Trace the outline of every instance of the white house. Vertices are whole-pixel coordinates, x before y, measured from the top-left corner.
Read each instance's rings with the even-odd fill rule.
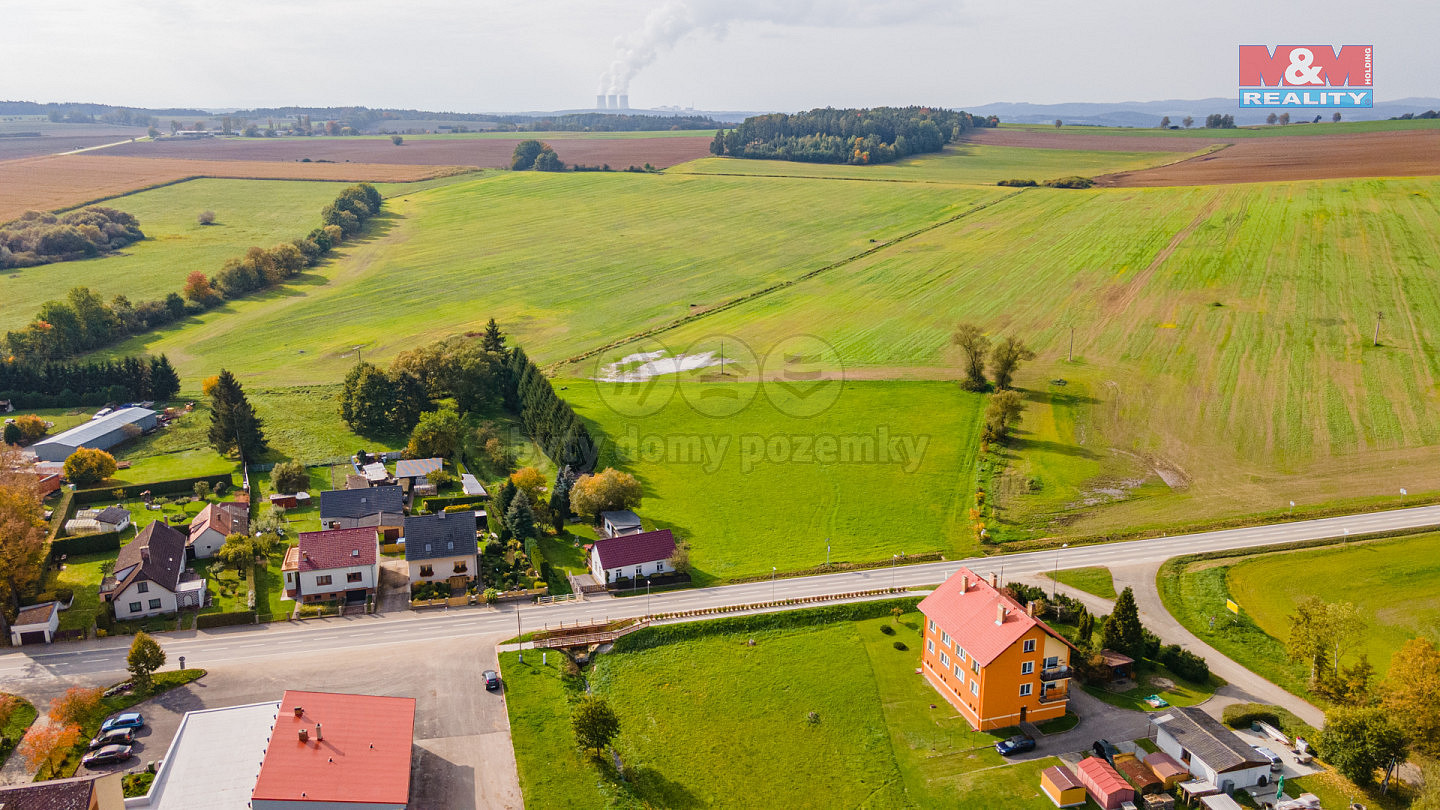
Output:
[[[1163,751],[1186,767],[1195,778],[1228,793],[1247,787],[1266,784],[1272,777],[1270,761],[1256,752],[1249,744],[1197,706],[1173,709],[1151,721],[1156,727],[1156,744]]]
[[[51,643],[58,628],[59,607],[57,602],[51,601],[35,605],[22,607],[10,629],[12,645],[17,646],[28,644]]]
[[[117,505],[113,505],[102,509],[87,509],[77,511],[74,517],[65,523],[66,534],[77,534],[121,531],[131,526],[131,517],[129,511]]]
[[[375,528],[362,527],[299,533],[298,544],[288,550],[282,568],[285,586],[285,597],[305,603],[324,601],[344,600],[348,604],[363,604],[375,594],[378,583],[378,534]]]
[[[467,583],[479,576],[477,532],[477,519],[474,511],[442,512],[405,518],[404,536],[405,552],[411,581],[445,581],[459,576]]]
[[[204,578],[185,572],[187,536],[161,521],[155,521],[144,528],[134,540],[120,549],[112,574],[103,580],[100,590],[101,597],[113,605],[116,619],[126,620],[177,612],[181,608],[198,608],[204,605],[206,590]]]
[[[674,554],[676,544],[670,529],[622,535],[598,540],[592,547],[590,558],[590,570],[597,583],[611,584],[623,578],[628,579],[675,572],[667,560]]]
[[[212,557],[223,545],[227,536],[234,534],[248,534],[248,504],[234,503],[211,503],[199,512],[189,525],[188,547],[193,558],[204,559]]]

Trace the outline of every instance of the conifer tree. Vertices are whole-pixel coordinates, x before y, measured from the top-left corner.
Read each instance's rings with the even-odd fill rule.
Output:
[[[208,436],[211,446],[223,455],[238,450],[241,459],[254,459],[266,449],[262,420],[256,415],[236,378],[227,370],[222,369],[211,392],[211,424]]]

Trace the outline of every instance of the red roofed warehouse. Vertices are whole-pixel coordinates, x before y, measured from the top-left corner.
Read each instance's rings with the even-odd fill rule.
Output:
[[[668,561],[675,551],[675,541],[669,529],[603,538],[594,544],[591,551],[590,570],[597,583],[611,585],[622,579],[633,579],[673,572],[673,568]]]
[[[404,809],[409,799],[415,701],[411,698],[286,691],[252,795],[252,810],[320,810],[324,808],[381,810]]]
[[[343,599],[348,604],[364,604],[376,591],[378,579],[378,536],[376,528],[351,528],[299,533],[297,546],[288,549],[282,567],[286,597],[305,603]]]
[[[926,618],[921,668],[929,681],[977,730],[991,730],[1015,725],[1021,721],[1038,722],[1063,716],[1068,702],[1070,645],[1063,638],[1000,589],[964,567],[922,601],[918,608]]]
[[[1135,802],[1136,793],[1105,760],[1095,757],[1089,757],[1080,761],[1076,769],[1079,779],[1096,803],[1106,810],[1118,810],[1124,802]]]

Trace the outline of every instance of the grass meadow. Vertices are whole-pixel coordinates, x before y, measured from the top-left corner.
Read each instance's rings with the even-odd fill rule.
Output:
[[[134,303],[180,291],[187,273],[197,269],[213,275],[228,259],[240,257],[251,246],[267,247],[302,236],[320,223],[320,210],[343,188],[335,183],[319,182],[197,179],[100,203],[135,215],[147,238],[110,257],[9,270],[0,275],[0,330],[16,329],[28,323],[46,300],[61,299],[72,286],[88,286],[107,300],[122,293]],[[206,209],[216,212],[216,224],[199,226],[197,216]]]
[[[563,684],[557,654],[542,666],[537,652],[526,652],[524,664],[511,652],[501,656],[522,789],[528,808],[619,806],[713,807],[1050,807],[1038,788],[1038,772],[1055,759],[1007,766],[991,746],[1000,736],[973,731],[917,673],[920,614],[909,613],[899,619],[896,636],[879,632],[889,618],[752,633],[714,635],[635,652],[601,655],[588,675],[592,690],[610,702],[622,721],[616,745],[630,782],[617,783],[610,768],[594,764],[576,750],[569,728],[567,703],[577,693]],[[909,650],[896,650],[895,639],[910,640]]]
[[[1060,570],[1047,575],[1059,582],[1087,593],[1107,599],[1115,599],[1117,595],[1109,568],[1096,566]]]
[[[657,528],[669,528],[690,542],[696,579],[705,582],[803,569],[824,564],[828,537],[832,562],[872,561],[902,554],[941,551],[953,557],[976,549],[967,514],[983,399],[944,382],[846,382],[823,413],[810,417],[799,410],[807,404],[777,384],[669,381],[656,398],[669,397],[654,414],[637,415],[620,401],[635,384],[568,381],[562,394],[603,438],[600,465],[621,468],[639,477],[646,497],[638,511]],[[711,416],[715,394],[735,394],[723,407],[743,409],[722,419]]]
[[[1250,138],[1353,134],[1383,131],[1440,129],[1440,120],[1430,119],[1323,122],[1312,124],[1294,124],[1286,126],[1249,126],[1230,129],[1208,129],[1203,126],[1203,117],[1198,118],[1198,125],[1188,129],[1164,130],[1158,128],[1159,117],[1154,128],[1125,127],[1069,126],[1055,127],[1051,124],[1026,124],[1002,123],[999,128],[1085,135],[1196,138],[1219,140]]]

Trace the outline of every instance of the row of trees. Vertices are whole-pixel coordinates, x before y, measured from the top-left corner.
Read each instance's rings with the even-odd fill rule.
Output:
[[[31,211],[0,227],[0,269],[31,266],[97,256],[120,249],[144,238],[137,219],[133,215],[106,207],[94,206],[60,215]]]
[[[968,391],[986,391],[991,389],[991,379],[986,376],[987,364],[995,389],[1002,390],[1010,388],[1020,363],[1034,359],[1035,353],[1019,338],[1011,336],[993,343],[980,326],[966,323],[958,326],[952,337],[953,344],[959,347],[965,356],[965,378],[960,385]]]
[[[557,395],[550,381],[519,347],[515,347],[509,354],[505,401],[508,408],[518,414],[523,430],[558,467],[568,467],[580,474],[593,471],[598,455],[598,449],[588,430],[569,405]]]
[[[550,145],[536,140],[530,139],[519,142],[512,153],[512,160],[510,168],[515,171],[533,170],[538,171],[564,171],[566,167]]]
[[[9,399],[17,407],[43,408],[76,405],[96,405],[134,400],[169,400],[179,391],[180,378],[164,354],[157,356],[130,356],[115,360],[70,363],[54,362],[31,365],[12,359],[0,360],[0,399]]]
[[[883,107],[867,109],[817,109],[792,115],[780,113],[750,117],[732,131],[718,130],[709,149],[713,155],[826,163],[873,164],[890,162],[911,154],[936,152],[971,128],[997,126],[997,118],[980,119],[962,111],[923,107],[890,108]]]

